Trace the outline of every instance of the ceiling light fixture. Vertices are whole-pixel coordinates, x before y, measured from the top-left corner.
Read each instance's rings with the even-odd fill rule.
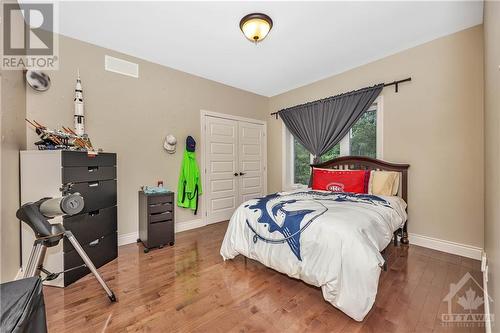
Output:
[[[243,33],[247,39],[253,42],[257,43],[264,39],[267,36],[273,25],[272,19],[267,15],[260,13],[252,13],[243,17],[240,22],[240,28]]]

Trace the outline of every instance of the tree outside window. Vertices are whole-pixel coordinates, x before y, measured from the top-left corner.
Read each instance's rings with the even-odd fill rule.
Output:
[[[302,184],[306,185],[309,183],[310,173],[310,167],[311,159],[310,154],[294,137],[293,141],[294,147],[293,146],[294,152],[294,184]]]
[[[350,155],[357,156],[365,156],[373,158],[376,158],[377,149],[377,145],[376,138],[377,137],[376,124],[377,117],[376,116],[376,111],[366,111],[359,120],[355,123],[350,132]]]

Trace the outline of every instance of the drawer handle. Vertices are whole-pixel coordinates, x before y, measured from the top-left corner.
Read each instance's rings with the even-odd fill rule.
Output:
[[[150,224],[154,224],[167,222],[171,222],[173,220],[169,219],[164,219],[166,220],[154,221],[150,222]]]
[[[167,211],[164,212],[160,212],[152,213],[149,215],[153,216],[165,214],[171,213]]]
[[[89,187],[95,187],[99,186],[99,182],[91,182],[93,183],[89,183],[88,186]]]
[[[89,243],[90,248],[91,247],[94,247],[98,245],[100,241],[100,239],[97,239]]]
[[[90,216],[94,216],[99,215],[100,211],[98,210],[94,210],[96,211],[92,211],[87,214]]]
[[[149,207],[154,208],[154,207],[165,206],[165,207],[173,205],[171,203],[167,202],[168,203],[163,203],[149,204]]]
[[[90,166],[92,167],[88,167],[88,172],[90,173],[94,172],[98,170],[98,166]]]

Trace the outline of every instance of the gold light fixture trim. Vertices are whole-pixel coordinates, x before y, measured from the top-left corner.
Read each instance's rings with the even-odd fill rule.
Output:
[[[273,24],[272,19],[268,15],[261,13],[252,13],[243,17],[240,22],[240,28],[243,33],[247,39],[253,42],[257,43],[263,40],[268,34],[272,28]]]

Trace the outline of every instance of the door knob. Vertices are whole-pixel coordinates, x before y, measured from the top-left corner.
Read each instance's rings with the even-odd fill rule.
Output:
[[[237,174],[235,171],[234,176],[238,176],[238,172]]]
[[[240,172],[239,175],[241,176],[245,175],[245,173]]]

